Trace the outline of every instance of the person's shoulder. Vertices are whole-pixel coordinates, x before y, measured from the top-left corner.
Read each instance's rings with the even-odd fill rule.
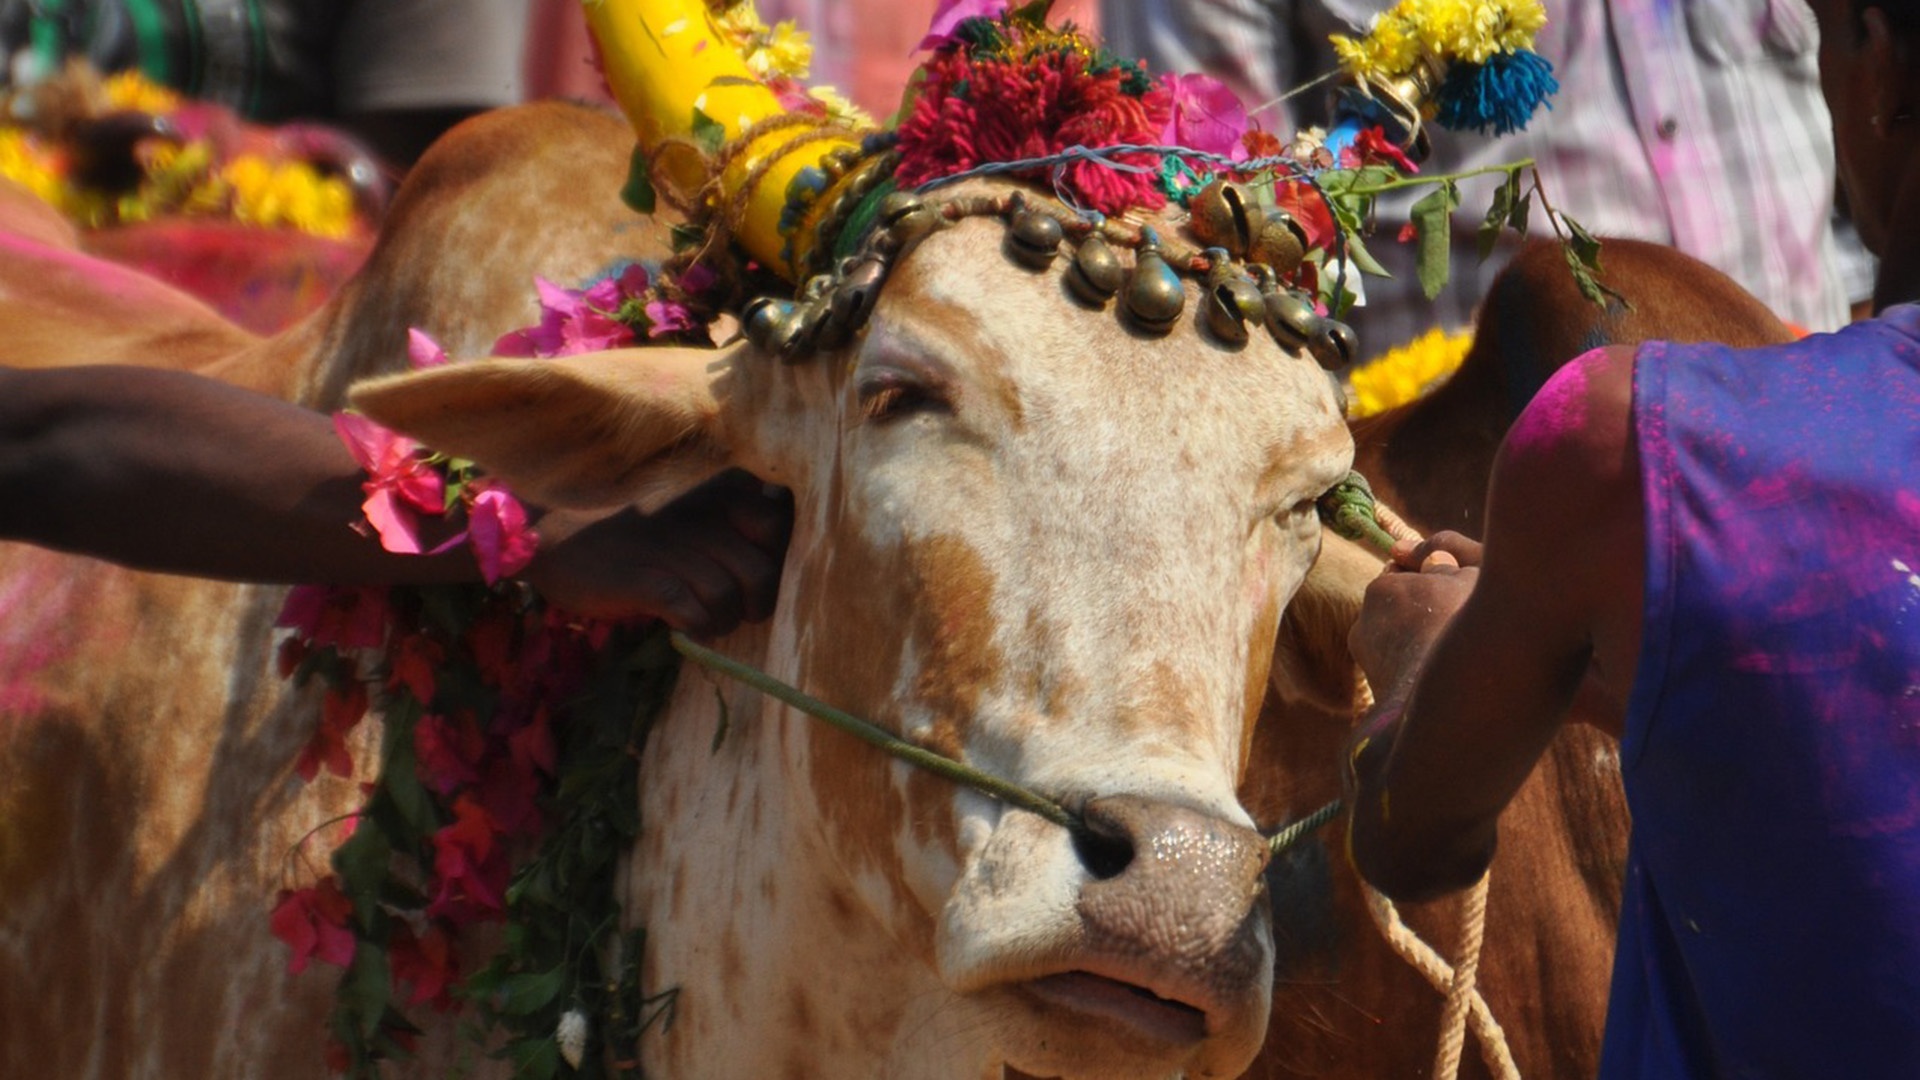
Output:
[[[1502,444],[1498,469],[1507,474],[1538,475],[1553,484],[1576,483],[1584,476],[1594,479],[1617,472],[1630,439],[1636,350],[1630,346],[1607,346],[1590,351],[1566,363],[1548,379],[1517,418]]]

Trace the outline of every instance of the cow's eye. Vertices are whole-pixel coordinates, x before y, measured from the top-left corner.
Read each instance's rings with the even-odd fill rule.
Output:
[[[858,399],[863,418],[871,422],[887,422],[917,413],[951,411],[951,405],[940,390],[899,372],[878,371],[862,379],[858,387]]]

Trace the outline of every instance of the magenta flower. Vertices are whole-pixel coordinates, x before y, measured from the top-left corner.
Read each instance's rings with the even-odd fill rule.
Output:
[[[634,339],[633,329],[615,317],[625,300],[644,293],[650,283],[646,269],[638,264],[629,264],[619,275],[605,278],[584,290],[569,290],[537,276],[535,282],[543,315],[538,325],[509,333],[494,343],[495,355],[523,357],[551,357],[598,351],[629,343]]]
[[[645,311],[649,321],[648,338],[655,338],[696,329],[702,325],[685,304],[667,299],[658,299],[645,304]]]
[[[370,478],[362,485],[368,496],[361,508],[387,551],[418,555],[422,550],[418,536],[417,512],[442,513],[445,507],[445,486],[443,477],[419,454],[420,445],[366,417],[341,411],[333,416],[337,434]]]
[[[288,966],[289,973],[300,974],[314,958],[343,968],[350,964],[355,952],[355,938],[348,924],[352,914],[352,902],[341,891],[334,876],[329,874],[315,886],[295,891],[283,889],[269,921],[273,934],[289,946],[292,952]]]
[[[377,648],[385,641],[388,616],[388,591],[380,587],[347,587],[300,585],[290,590],[275,626],[294,629],[300,638],[314,645],[332,645],[340,649]]]
[[[450,361],[446,353],[428,334],[416,328],[408,328],[408,354],[411,368],[424,369],[445,365]]]
[[[538,537],[530,526],[524,506],[504,488],[477,480],[478,492],[470,507],[469,538],[484,578],[490,585],[516,573],[530,562],[536,550]]]
[[[955,41],[955,32],[959,24],[970,18],[999,19],[1008,8],[1008,0],[942,0],[935,11],[927,33],[916,47],[915,51],[936,51]]]
[[[1160,79],[1172,98],[1172,114],[1160,137],[1163,143],[1226,156],[1234,160],[1244,160],[1247,154],[1242,139],[1250,124],[1246,109],[1231,89],[1214,77],[1198,73],[1178,75],[1167,72]]]

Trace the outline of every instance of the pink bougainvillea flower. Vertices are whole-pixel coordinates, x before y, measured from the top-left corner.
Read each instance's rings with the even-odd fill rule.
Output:
[[[1244,160],[1246,155],[1243,137],[1249,126],[1248,112],[1233,91],[1217,78],[1201,73],[1183,74],[1165,73],[1160,80],[1172,99],[1171,114],[1159,137],[1162,143],[1230,157],[1234,160]]]
[[[411,367],[415,369],[424,369],[446,365],[450,360],[446,353],[433,338],[417,328],[408,328],[408,354]]]
[[[329,688],[323,699],[321,722],[296,762],[297,773],[306,781],[313,780],[323,765],[334,776],[349,777],[353,770],[352,758],[346,743],[347,738],[365,715],[369,704],[366,685],[354,679],[342,687]]]
[[[405,922],[397,921],[389,942],[391,974],[396,989],[403,985],[411,988],[405,999],[410,1006],[429,1003],[438,1010],[448,1010],[453,1004],[449,989],[459,978],[449,936],[441,926],[431,923],[417,936]]]
[[[340,649],[373,648],[384,643],[389,612],[388,593],[385,588],[301,585],[290,591],[275,626],[292,629],[313,646],[330,645]]]
[[[543,314],[540,324],[504,335],[495,344],[493,352],[500,356],[555,357],[602,350],[629,343],[635,338],[632,328],[614,317],[625,300],[646,292],[650,279],[644,267],[636,263],[627,265],[619,274],[603,279],[584,290],[570,290],[536,276],[535,283]]]
[[[484,579],[490,585],[513,575],[528,565],[536,552],[538,537],[531,527],[524,506],[505,489],[496,485],[487,485],[475,496],[469,512],[469,537]]]
[[[474,783],[480,778],[476,766],[486,751],[486,740],[470,716],[448,717],[427,713],[421,717],[414,727],[414,744],[419,780],[430,790],[445,798],[460,788]]]
[[[701,325],[686,305],[680,302],[662,298],[646,303],[645,309],[649,322],[648,337],[655,338],[698,329]]]
[[[412,632],[399,639],[390,651],[391,662],[387,684],[390,689],[403,687],[418,701],[424,705],[432,701],[436,686],[436,672],[445,661],[445,647],[423,634]]]
[[[999,19],[1008,9],[1008,0],[941,0],[935,11],[927,33],[915,48],[915,52],[937,50],[955,41],[955,33],[960,23],[971,18]]]
[[[386,550],[407,554],[419,554],[422,549],[418,534],[418,512],[438,514],[444,510],[445,480],[420,454],[420,445],[364,416],[340,411],[333,416],[337,434],[370,478],[362,484],[368,496],[361,508]]]
[[[455,821],[435,832],[432,839],[435,851],[433,871],[435,894],[427,909],[429,917],[450,919],[459,925],[500,913],[510,869],[503,850],[495,841],[499,828],[479,803],[463,793],[454,803]]]
[[[281,890],[270,918],[271,932],[292,950],[287,970],[294,975],[303,972],[313,958],[342,968],[351,963],[355,950],[355,938],[348,924],[352,914],[352,902],[341,892],[334,876],[329,874],[312,887],[299,890]]]

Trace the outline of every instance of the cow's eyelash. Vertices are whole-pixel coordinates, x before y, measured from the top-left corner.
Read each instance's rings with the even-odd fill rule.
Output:
[[[863,420],[871,422],[881,422],[917,412],[946,411],[951,407],[938,391],[919,383],[900,379],[876,379],[861,386],[859,396]]]

